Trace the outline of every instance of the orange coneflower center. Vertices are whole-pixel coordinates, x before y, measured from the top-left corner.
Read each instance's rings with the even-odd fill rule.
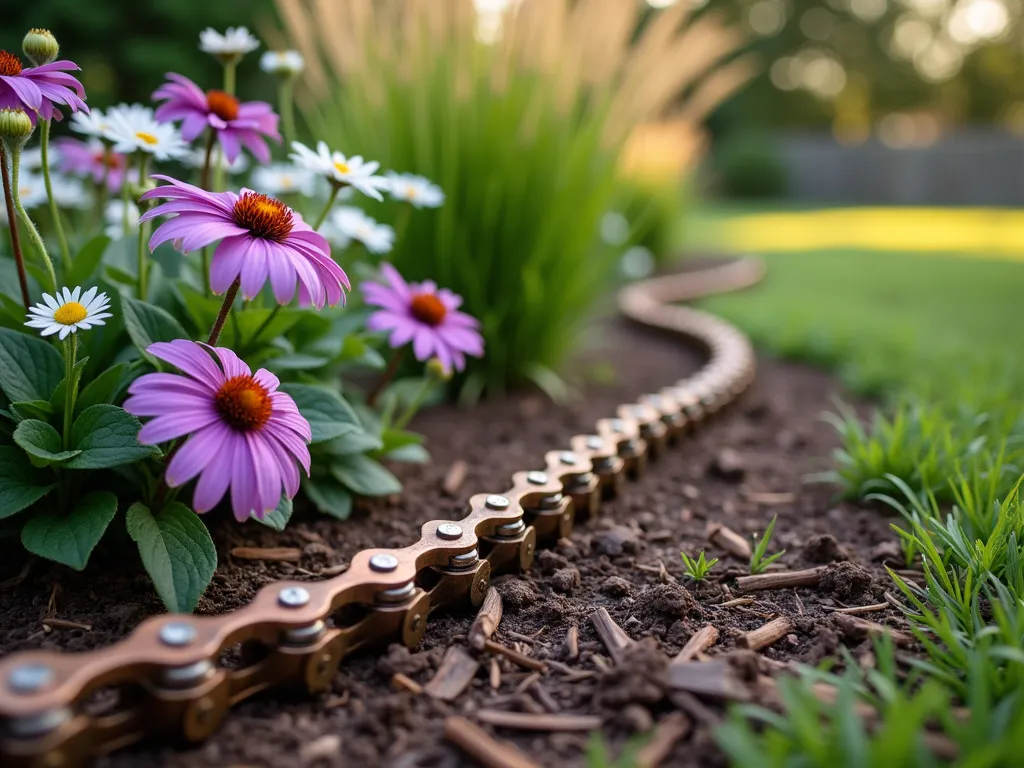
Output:
[[[263,194],[248,192],[240,197],[233,207],[233,218],[237,225],[248,230],[253,234],[264,239],[281,242],[291,233],[293,226],[293,211],[276,199]]]
[[[252,377],[247,375],[240,375],[230,378],[221,385],[215,396],[215,405],[219,414],[226,423],[238,431],[252,431],[261,429],[271,417],[272,404],[268,391]]]
[[[211,90],[206,93],[208,109],[223,120],[228,121],[234,120],[238,117],[240,104],[238,99],[223,91],[217,90]]]
[[[435,295],[431,293],[422,293],[414,296],[411,301],[410,310],[413,316],[418,320],[428,325],[439,326],[443,321],[447,313],[447,309],[442,301]]]
[[[20,74],[22,70],[22,64],[19,58],[15,55],[0,49],[0,76],[15,76]]]

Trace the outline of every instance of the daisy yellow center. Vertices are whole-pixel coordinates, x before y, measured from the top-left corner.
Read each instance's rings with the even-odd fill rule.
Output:
[[[235,204],[232,213],[234,221],[238,226],[248,230],[252,234],[267,240],[283,242],[293,230],[293,212],[289,207],[276,199],[263,194],[248,192],[239,197]]]
[[[238,99],[223,91],[217,90],[209,90],[206,95],[208,109],[226,122],[234,120],[238,117],[240,104]]]
[[[15,76],[20,74],[22,70],[22,65],[20,59],[15,55],[0,49],[0,76]]]
[[[416,319],[430,326],[439,326],[443,321],[447,313],[447,309],[444,304],[436,295],[429,293],[424,293],[413,296],[410,306],[410,311]]]
[[[407,196],[409,199],[413,199],[417,196],[417,192],[416,188],[412,187],[407,187]]]
[[[149,145],[154,145],[158,143],[159,139],[152,134],[145,132],[136,132],[136,138],[145,143]]]
[[[55,311],[53,317],[55,321],[63,325],[71,325],[83,321],[87,316],[87,310],[81,303],[72,301],[64,304]]]
[[[343,175],[349,174],[351,170],[349,165],[343,162],[334,162],[333,165],[338,172]]]
[[[261,429],[271,417],[272,405],[268,391],[252,377],[247,375],[239,375],[229,379],[222,384],[215,395],[215,407],[225,423],[239,431],[255,431]]]

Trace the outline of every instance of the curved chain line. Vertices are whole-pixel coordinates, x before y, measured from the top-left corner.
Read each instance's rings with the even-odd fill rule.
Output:
[[[635,283],[619,292],[619,310],[634,322],[674,333],[703,348],[710,359],[696,374],[618,409],[614,418],[599,420],[594,434],[573,437],[572,450],[547,452],[544,471],[516,472],[512,488],[501,494],[477,494],[469,500],[470,513],[462,521],[427,521],[419,541],[403,549],[370,549],[354,554],[347,572],[321,582],[280,581],[264,586],[248,606],[219,616],[162,615],[147,619],[128,637],[107,648],[81,653],[21,651],[0,660],[0,763],[11,768],[70,768],[148,737],[199,742],[214,732],[231,705],[268,688],[293,684],[315,693],[328,687],[341,659],[366,643],[401,642],[412,647],[421,639],[431,610],[480,604],[492,574],[529,569],[537,544],[548,545],[570,532],[574,517],[596,512],[601,499],[615,494],[623,476],[637,477],[647,460],[691,428],[736,399],[754,380],[754,354],[748,339],[731,325],[705,312],[670,303],[750,286],[762,278],[761,261],[747,257],[707,269]],[[118,688],[115,706],[103,712],[90,711],[86,701],[108,687]],[[241,644],[243,666],[233,669],[220,664],[223,654]]]

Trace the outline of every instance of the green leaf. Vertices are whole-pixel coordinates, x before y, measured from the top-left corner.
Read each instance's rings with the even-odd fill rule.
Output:
[[[28,419],[21,422],[14,431],[13,437],[16,443],[33,459],[33,463],[39,466],[45,466],[51,464],[66,464],[68,460],[76,457],[82,452],[78,450],[62,451],[62,438],[53,426],[43,421],[36,419]]]
[[[39,401],[21,402],[12,403],[10,407],[11,411],[19,420],[32,419],[39,419],[45,421],[49,421],[54,412],[52,405],[49,401],[37,400]]]
[[[32,505],[56,487],[50,480],[50,474],[33,467],[23,452],[12,446],[0,446],[0,519],[12,516]]]
[[[283,495],[278,506],[261,520],[257,517],[252,518],[256,521],[278,532],[283,531],[292,516],[293,510],[293,504],[292,500]]]
[[[331,464],[331,472],[335,478],[354,493],[365,496],[380,496],[399,493],[402,488],[400,481],[388,470],[378,462],[362,454],[357,454],[338,458]]]
[[[80,413],[91,406],[99,404],[111,404],[118,397],[124,381],[132,365],[125,363],[118,363],[106,369],[84,387],[79,394],[76,401],[76,412]]]
[[[104,276],[107,281],[118,283],[133,287],[137,285],[137,279],[135,275],[123,269],[113,266],[108,265],[104,270]]]
[[[355,335],[350,335],[345,338],[341,351],[338,357],[338,361],[345,364],[346,368],[362,367],[374,370],[382,370],[386,365],[386,361],[377,350],[367,344],[365,340]]]
[[[136,437],[141,427],[139,420],[119,407],[105,404],[98,404],[85,409],[76,419],[72,427],[72,446],[81,453],[65,465],[70,469],[101,469],[130,464],[160,453],[156,447],[140,445]]]
[[[67,285],[79,285],[87,282],[94,274],[102,261],[103,255],[112,240],[105,235],[98,235],[87,242],[73,259],[72,264],[65,281]]]
[[[424,464],[430,461],[430,454],[422,445],[416,444],[408,444],[397,448],[388,452],[381,452],[378,458],[385,458],[391,461],[406,463]]]
[[[7,329],[0,329],[0,387],[11,402],[25,402],[41,400],[49,401],[51,394],[64,377],[65,365],[60,352],[51,344],[37,337]]]
[[[49,402],[52,414],[63,414],[66,397],[67,378],[65,377],[54,390],[50,398]],[[84,357],[76,362],[74,371],[72,373],[73,386],[77,388],[80,384],[80,382],[84,368],[89,361],[89,357]]]
[[[152,579],[157,592],[170,612],[192,612],[211,580],[217,564],[216,549],[207,529],[197,515],[181,503],[173,502],[155,516],[141,503],[133,504],[128,510],[126,523],[129,534],[137,544],[144,567]]]
[[[312,432],[312,443],[319,443],[338,437],[351,431],[353,426],[359,426],[358,417],[349,404],[335,390],[311,385],[289,383],[281,385],[280,390],[289,394],[294,400],[301,414],[310,424]]]
[[[320,479],[302,478],[302,490],[320,513],[329,515],[341,520],[347,520],[351,513],[353,504],[352,495],[336,482],[328,478]]]
[[[63,515],[54,510],[47,510],[34,515],[26,521],[21,533],[21,540],[27,550],[37,555],[63,564],[80,572],[85,566],[91,553],[102,537],[117,510],[117,499],[114,494],[97,490],[78,499],[69,515]]]
[[[334,456],[344,456],[369,452],[380,449],[383,445],[382,441],[377,437],[355,427],[351,432],[343,435],[321,445],[318,449]]]
[[[164,309],[124,295],[122,301],[125,326],[130,337],[137,348],[145,355],[148,347],[155,342],[164,342],[190,338],[178,321]]]
[[[327,365],[330,361],[326,358],[313,356],[301,353],[295,353],[279,356],[271,359],[267,361],[267,367],[276,371],[301,370],[319,369]]]
[[[258,342],[255,338],[256,333],[272,314],[272,309],[255,308],[257,309],[247,309],[237,314],[238,331],[246,346],[255,344],[264,345],[291,329],[308,311],[294,308],[283,308],[277,311],[276,315],[260,332]]]

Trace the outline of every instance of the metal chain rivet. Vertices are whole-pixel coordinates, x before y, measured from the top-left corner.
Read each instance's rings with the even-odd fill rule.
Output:
[[[508,499],[502,495],[492,494],[487,497],[485,502],[487,507],[497,510],[507,509],[509,507],[510,503]]]
[[[396,570],[399,564],[398,560],[394,555],[387,553],[378,553],[370,557],[369,565],[372,570],[379,572],[390,572]]]
[[[463,531],[459,525],[452,523],[441,523],[437,529],[437,534],[439,538],[450,540],[461,538]]]
[[[305,589],[301,587],[296,587],[287,587],[281,590],[278,597],[278,601],[282,606],[292,608],[302,607],[309,603],[311,597],[309,592]]]
[[[9,675],[7,681],[8,687],[16,693],[23,694],[36,693],[44,689],[53,681],[53,671],[47,665],[36,663],[30,663],[16,667]]]
[[[180,647],[188,645],[194,641],[196,637],[196,629],[191,623],[179,621],[175,621],[162,626],[159,632],[159,640],[166,645],[174,647]]]

